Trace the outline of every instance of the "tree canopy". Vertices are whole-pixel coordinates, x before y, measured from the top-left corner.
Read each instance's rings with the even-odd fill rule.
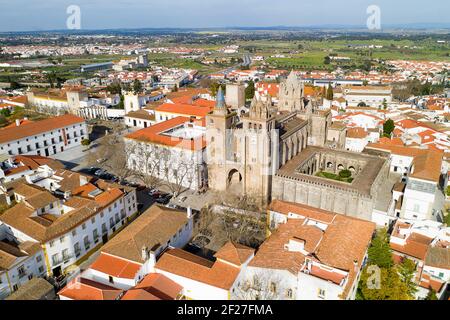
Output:
[[[253,99],[253,98],[255,94],[255,83],[251,80],[250,80],[246,89],[245,90],[245,98],[248,100]]]
[[[380,229],[377,233],[375,237],[372,241],[371,245],[368,250],[369,263],[384,268],[389,268],[393,266],[392,252],[389,243],[389,236],[386,229]]]
[[[383,125],[383,131],[384,135],[390,137],[395,128],[395,124],[393,120],[392,119],[388,119]]]

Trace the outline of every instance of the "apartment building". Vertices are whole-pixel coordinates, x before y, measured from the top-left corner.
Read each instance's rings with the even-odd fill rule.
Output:
[[[254,249],[241,245],[230,242],[227,242],[214,256],[214,261],[209,260],[180,249],[169,249],[161,256],[154,267],[155,271],[169,278],[183,287],[182,294],[186,299],[201,300],[228,300],[233,298],[242,277],[248,264],[254,256]]]
[[[105,182],[100,180],[96,181],[89,177],[63,169],[55,170],[43,165],[36,173],[27,176],[19,181],[14,181],[13,187],[8,189],[8,193],[14,197],[15,204],[1,215],[0,220],[7,228],[7,233],[10,238],[35,242],[39,243],[44,255],[44,259],[46,267],[45,275],[58,277],[72,272],[75,263],[92,252],[101,245],[105,243],[127,223],[137,211],[136,196],[134,188],[125,187]]]
[[[395,204],[402,209],[398,212],[397,217],[414,220],[427,220],[442,221],[443,217],[442,209],[444,205],[445,199],[444,191],[448,183],[443,174],[444,169],[443,164],[443,153],[438,151],[428,149],[412,148],[394,144],[392,140],[380,143],[369,144],[366,149],[388,152],[391,160],[390,171],[396,173],[401,174],[406,187],[399,200],[400,202]]]
[[[129,154],[128,163],[128,167],[137,172],[143,173],[173,184],[179,187],[180,191],[185,189],[198,190],[205,187],[207,175],[205,157],[206,142],[205,141],[206,130],[204,120],[196,120],[191,118],[181,117],[177,117],[140,130],[125,136],[125,144]]]
[[[0,154],[15,155],[37,155],[47,157],[70,149],[81,145],[81,141],[88,138],[88,131],[86,123],[82,118],[72,115],[65,115],[38,121],[27,121],[23,123],[16,121],[16,124],[0,130]]]
[[[70,282],[59,294],[60,298],[66,300],[82,300],[92,297],[99,300],[158,300],[177,299],[182,296],[182,286],[164,275],[156,272],[155,266],[157,257],[167,250],[184,247],[192,237],[193,223],[193,218],[191,210],[184,211],[171,209],[162,206],[154,205],[145,212],[101,248],[101,253],[91,266],[78,277]]]
[[[430,290],[434,290],[438,297],[442,297],[445,292],[450,280],[450,249],[449,245],[450,241],[450,228],[438,222],[426,220],[427,221],[419,221],[399,219],[395,224],[390,239],[390,246],[392,250],[394,262],[401,263],[404,259],[408,259],[412,261],[416,264],[416,271],[414,276],[414,280],[417,285],[416,299],[424,299]]]
[[[44,254],[39,243],[34,241],[30,241],[23,239],[19,239],[12,237],[5,225],[0,224],[0,300],[4,299],[19,289],[23,285],[35,277],[41,277],[45,275],[46,271],[44,258]]]
[[[243,290],[247,293],[253,292],[252,297],[257,298],[304,300],[350,300],[355,298],[357,288],[361,272],[366,263],[367,257],[367,251],[375,229],[374,223],[299,204],[275,200],[271,204],[268,212],[271,235],[260,247],[254,258],[250,262],[246,270],[246,274],[242,282]]]

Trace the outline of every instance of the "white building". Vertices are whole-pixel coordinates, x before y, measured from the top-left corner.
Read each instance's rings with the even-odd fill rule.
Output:
[[[356,106],[361,103],[364,103],[368,106],[381,106],[384,104],[390,104],[392,101],[392,87],[376,86],[351,86],[344,88],[343,93],[344,93],[344,97],[347,101],[349,106]]]
[[[450,240],[450,228],[438,222],[428,220],[424,221],[408,220],[399,219],[395,224],[390,239],[390,245],[393,252],[393,258],[396,263],[401,263],[404,259],[408,259],[412,261],[416,264],[416,270],[414,279],[418,286],[418,290],[416,294],[416,299],[422,299],[426,297],[430,290],[434,290],[438,297],[442,297],[450,280],[450,264],[449,266],[450,250],[449,246]]]
[[[310,207],[276,200],[270,205],[269,214],[269,226],[273,233],[260,247],[253,260],[249,263],[243,283],[245,292],[253,291],[253,297],[264,299],[325,300],[354,299],[361,271],[366,262],[367,252],[375,227],[373,223]]]
[[[155,266],[155,271],[164,275],[179,284],[183,287],[183,295],[186,299],[201,300],[230,300],[236,293],[236,288],[239,286],[241,277],[249,262],[254,257],[254,249],[229,242],[215,254],[215,261],[205,259],[183,250],[177,249],[171,249],[167,251],[160,257]]]
[[[17,238],[40,243],[45,256],[46,268],[46,274],[57,277],[72,272],[72,266],[78,261],[106,242],[137,213],[137,207],[135,189],[111,184],[99,180],[94,184],[90,178],[67,170],[54,170],[44,165],[36,174],[25,177],[26,181],[15,186],[13,193],[17,203],[1,215],[0,221],[8,227],[8,233]]]
[[[84,119],[73,115],[64,115],[39,121],[27,121],[22,125],[18,120],[15,125],[0,130],[0,153],[11,155],[36,155],[48,156],[62,152],[81,145],[81,141],[88,138],[88,130]]]
[[[396,172],[403,175],[403,179],[406,183],[406,188],[401,198],[402,199],[400,217],[412,220],[427,220],[442,221],[443,217],[442,211],[445,201],[444,191],[448,181],[444,177],[443,154],[433,150],[413,148],[384,143],[377,143],[375,144],[369,144],[367,148],[389,152],[391,160],[391,172]]]
[[[118,294],[117,290],[122,291],[131,290],[140,286],[148,276],[155,276],[155,266],[157,257],[167,250],[184,247],[192,237],[193,225],[193,216],[190,208],[186,212],[167,208],[162,206],[154,205],[102,247],[101,254],[91,266],[81,276],[82,280],[77,282],[83,284],[83,279],[89,281],[92,286],[99,288],[99,284],[108,286]],[[76,299],[83,295],[84,288],[76,287],[77,279],[72,285],[65,288],[58,294],[64,299]],[[174,282],[167,279],[172,285],[177,288],[175,296],[182,295],[182,287]]]
[[[39,243],[20,239],[11,234],[6,226],[0,223],[0,300],[5,298],[14,292],[17,291],[20,286],[26,283],[34,277],[40,277],[46,275],[46,270],[43,252]]]
[[[143,173],[173,184],[180,192],[186,189],[198,190],[206,186],[206,174],[205,153],[206,145],[205,138],[206,130],[203,121],[181,117],[177,117],[130,134],[125,137],[125,144],[129,154],[128,163],[129,168],[135,171]]]

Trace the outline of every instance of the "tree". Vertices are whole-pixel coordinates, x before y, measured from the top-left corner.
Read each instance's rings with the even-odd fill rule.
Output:
[[[217,198],[210,203],[206,210],[215,217],[215,228],[213,231],[217,239],[219,239],[223,242],[231,241],[251,247],[256,248],[265,240],[267,223],[266,207],[258,197],[248,195],[240,197],[229,194],[220,194]]]
[[[11,115],[11,112],[9,108],[5,108],[1,110],[0,113],[2,115],[7,118],[8,117],[12,116]]]
[[[106,90],[112,94],[120,94],[122,93],[122,89],[120,83],[116,81],[112,83],[106,87]]]
[[[326,99],[332,101],[334,97],[334,94],[333,89],[331,85],[330,83],[327,89],[326,95]]]
[[[327,55],[324,59],[324,63],[325,65],[329,65],[331,62],[331,58],[328,56]]]
[[[280,294],[280,289],[281,280],[279,276],[272,272],[255,271],[251,272],[247,272],[244,277],[238,284],[234,291],[232,295],[232,300],[274,300],[278,298],[284,299],[286,297]],[[292,288],[287,290],[291,290],[291,295],[293,295]]]
[[[341,170],[339,173],[339,177],[344,179],[349,178],[353,175],[352,174],[350,170]]]
[[[389,236],[386,229],[384,228],[379,230],[378,229],[376,236],[372,241],[370,246],[368,250],[368,255],[369,263],[373,265],[377,265],[379,267],[384,268],[388,268],[392,267],[393,263],[392,254],[389,242]]]
[[[248,83],[248,85],[245,90],[245,98],[248,100],[254,99],[253,98],[255,94],[255,85],[254,81],[250,80]]]
[[[106,161],[101,164],[101,166],[117,176],[121,182],[133,175],[133,171],[128,167],[128,162],[129,150],[127,150],[123,140],[121,136],[115,134],[107,135],[100,139],[99,144],[95,151],[90,153],[90,156],[96,159],[106,159]]]
[[[438,300],[438,298],[436,294],[436,291],[434,289],[430,289],[426,297],[425,296],[425,300]]]
[[[386,110],[388,106],[387,104],[387,100],[385,99],[383,99],[383,104],[382,102],[383,109],[385,109]]]
[[[145,186],[150,189],[155,189],[162,185],[162,180],[159,178],[162,165],[164,158],[163,149],[154,145],[130,140],[126,142],[128,154],[130,155],[128,164],[134,172],[134,176]]]
[[[213,97],[216,97],[217,93],[219,89],[220,85],[218,82],[214,82],[210,84],[210,88],[211,94]]]
[[[393,132],[395,128],[395,124],[393,120],[392,119],[388,119],[383,125],[383,132],[385,136],[390,138],[392,133]]]
[[[138,94],[142,92],[143,91],[143,87],[141,81],[140,81],[137,79],[135,79],[133,84],[133,88],[134,94]]]
[[[82,145],[85,146],[89,146],[91,142],[90,141],[89,139],[83,139],[81,142]]]
[[[402,280],[396,268],[377,268],[373,269],[369,266],[364,268],[362,272],[359,284],[357,298],[363,300],[413,300],[412,296],[408,294],[408,287]]]
[[[416,264],[412,260],[405,258],[402,262],[398,267],[399,272],[401,279],[405,284],[407,287],[408,291],[408,295],[413,296],[418,291],[417,286],[415,282],[414,283],[414,279],[416,268]]]

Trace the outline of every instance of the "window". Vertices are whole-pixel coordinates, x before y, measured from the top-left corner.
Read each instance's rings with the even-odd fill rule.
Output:
[[[76,242],[74,245],[74,251],[77,258],[80,254],[81,250],[79,242]]]
[[[94,224],[96,220],[95,221],[95,217],[94,216],[91,220],[92,224]]]
[[[98,236],[99,238],[98,234],[98,230],[96,229],[93,230],[93,234],[94,242],[96,242],[97,244],[98,240]]]
[[[68,249],[64,249],[62,252],[63,260],[66,261],[70,259]]]
[[[76,236],[77,234],[76,230],[75,228],[72,232],[72,236]]]
[[[82,225],[82,229],[85,230],[86,229],[86,225],[84,222]]]
[[[111,216],[110,221],[110,228],[113,228],[115,224],[114,225],[114,220]]]
[[[24,277],[26,274],[24,265],[21,266],[17,269],[19,277],[20,278]]]
[[[321,289],[318,289],[318,297],[322,299],[326,298],[325,297],[325,293],[326,294],[325,290]]]
[[[52,240],[49,242],[49,246],[52,247],[54,246],[54,240]]]
[[[102,218],[104,217],[104,213],[102,211],[100,214],[101,219]]]
[[[112,284],[114,284],[114,278],[111,276],[109,276],[109,282]]]
[[[286,296],[288,299],[292,299],[293,297],[293,291],[292,289],[288,289],[286,292]]]
[[[36,260],[38,263],[42,261],[42,256],[40,255],[39,254],[36,258]]]
[[[88,250],[90,247],[90,243],[89,238],[90,237],[86,236],[84,238],[84,245],[86,250]]]
[[[271,293],[276,293],[277,288],[275,283],[273,281],[272,283],[271,281],[270,286],[269,288]]]
[[[40,271],[38,272],[42,274],[44,271],[44,267],[42,266],[40,266],[38,270]]]
[[[61,236],[60,238],[60,242],[63,243],[65,239],[65,236]]]
[[[57,265],[60,261],[59,260],[59,254],[54,254],[52,257],[52,261],[53,265]]]
[[[102,234],[106,234],[107,232],[106,224],[104,222],[102,225]]]

